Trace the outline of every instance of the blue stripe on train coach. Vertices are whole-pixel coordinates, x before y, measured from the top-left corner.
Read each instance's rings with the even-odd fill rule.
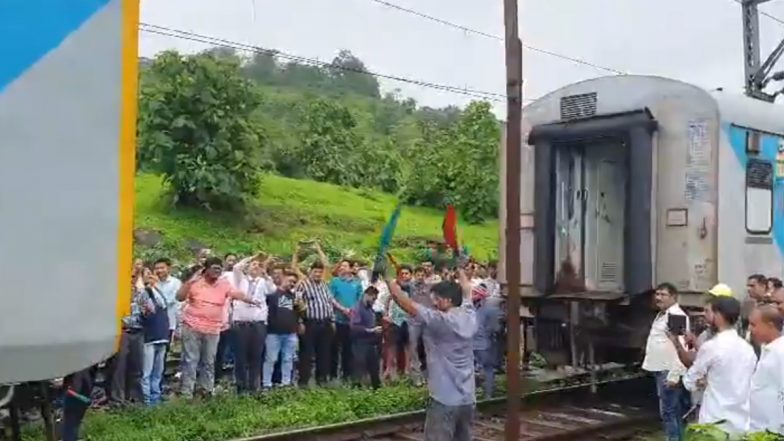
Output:
[[[56,48],[73,32],[98,11],[108,4],[110,0],[2,0],[0,4],[0,54],[3,54],[3,59],[0,63],[0,92],[51,51]]]
[[[773,225],[773,238],[781,254],[784,255],[784,178],[780,178],[776,175],[774,182]],[[743,170],[746,168],[748,157],[746,146],[747,133],[749,129],[735,126],[731,124],[725,124],[724,129],[727,134],[731,147]],[[779,146],[784,141],[783,137],[762,132],[760,140],[760,153],[757,157],[764,160],[770,161],[774,166],[774,173],[776,173],[776,165]]]

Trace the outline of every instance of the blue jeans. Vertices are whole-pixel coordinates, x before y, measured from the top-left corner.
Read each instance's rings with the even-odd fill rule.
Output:
[[[492,398],[494,390],[494,382],[496,363],[496,347],[491,343],[487,349],[477,350],[474,351],[475,361],[476,366],[480,369],[483,375],[483,383],[482,387],[484,394],[484,398],[488,399]]]
[[[148,343],[144,345],[144,354],[142,380],[142,391],[145,405],[154,405],[159,403],[161,398],[161,381],[165,365],[166,343]]]
[[[667,374],[666,370],[661,372],[655,372],[655,377],[659,404],[660,414],[664,427],[665,434],[667,441],[683,441],[684,429],[683,416],[688,409],[688,395],[681,382],[674,387],[668,386],[666,380]]]
[[[268,334],[266,337],[266,352],[263,373],[263,379],[262,383],[263,387],[268,388],[272,386],[272,377],[275,365],[280,355],[282,360],[281,367],[281,385],[286,386],[291,385],[292,381],[293,362],[295,353],[298,347],[298,336],[294,333],[289,334]]]

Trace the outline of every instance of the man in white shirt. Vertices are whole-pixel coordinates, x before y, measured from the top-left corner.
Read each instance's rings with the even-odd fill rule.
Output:
[[[752,348],[736,331],[736,326],[741,310],[741,305],[737,299],[729,297],[716,297],[710,299],[708,303],[709,315],[711,319],[709,324],[714,331],[714,337],[704,343],[698,352],[694,363],[683,378],[684,385],[690,391],[694,391],[704,386],[705,390],[698,420],[700,424],[716,423],[723,421],[718,427],[730,434],[739,434],[749,430],[749,398],[751,386],[751,379],[756,363],[756,357]]]
[[[679,359],[677,351],[668,337],[668,321],[670,315],[684,316],[685,328],[681,331],[689,331],[689,318],[677,303],[677,290],[671,283],[661,283],[655,291],[655,303],[659,312],[652,323],[646,346],[646,352],[642,367],[645,370],[654,374],[656,382],[660,413],[664,427],[667,441],[680,441],[683,437],[683,422],[682,418],[687,409],[685,405],[687,395],[681,383],[681,376],[685,373],[686,369]]]
[[[754,432],[769,431],[784,435],[784,340],[781,336],[784,319],[774,305],[765,305],[752,310],[749,319],[749,328],[752,338],[761,348],[759,361],[752,377],[750,400],[750,431]]]
[[[233,302],[232,321],[232,328],[235,340],[235,377],[237,390],[239,394],[259,392],[261,379],[262,357],[267,332],[266,327],[268,316],[268,307],[265,297],[275,291],[275,285],[267,274],[265,265],[260,262],[260,254],[242,260],[234,265],[232,269],[233,284],[238,290],[246,293],[248,297],[259,302],[255,304],[248,304],[244,302]]]

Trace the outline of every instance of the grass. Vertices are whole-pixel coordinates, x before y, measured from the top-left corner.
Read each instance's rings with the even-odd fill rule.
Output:
[[[356,420],[424,409],[428,401],[428,389],[402,381],[376,390],[354,388],[345,386],[305,389],[275,389],[259,397],[236,396],[230,393],[222,394],[206,401],[188,401],[175,399],[153,408],[133,407],[122,410],[104,411],[88,410],[80,434],[85,441],[214,441],[234,439],[303,428],[350,422]],[[39,423],[24,428],[22,441],[43,441],[43,429]],[[506,390],[505,378],[499,375],[495,396],[502,396]],[[524,384],[534,390],[545,385],[525,379]]]
[[[220,395],[208,401],[198,402],[175,400],[154,408],[131,408],[119,411],[88,411],[82,430],[82,439],[89,441],[212,441],[232,439],[298,428],[339,423],[388,414],[420,409],[427,404],[427,390],[400,383],[375,391],[345,387],[329,388],[274,390],[261,397],[241,397],[233,395]],[[23,436],[24,441],[42,441],[42,430],[40,425],[28,427]]]
[[[380,390],[358,389],[342,386],[331,388],[293,389],[275,389],[258,398],[237,396],[230,393],[221,394],[207,401],[187,401],[175,399],[153,408],[133,407],[122,410],[104,411],[88,411],[81,432],[84,441],[218,441],[311,427],[350,422],[356,420],[425,409],[428,399],[428,390],[423,387],[416,387],[405,381],[383,386]],[[586,379],[576,377],[542,382],[528,378],[523,379],[522,387],[523,393],[585,383]],[[43,441],[43,431],[40,424],[32,424],[24,429],[23,441]],[[507,384],[505,374],[496,377],[495,397],[505,396]],[[627,376],[628,372],[621,370],[604,372],[598,380]],[[659,441],[656,437],[642,439],[646,441]]]
[[[148,174],[139,174],[136,180],[136,206],[135,227],[160,232],[163,237],[161,242],[153,247],[139,247],[136,254],[144,257],[166,253],[179,260],[191,260],[194,250],[203,244],[219,253],[232,252],[247,253],[263,251],[284,257],[290,256],[297,242],[304,239],[320,239],[325,246],[325,251],[333,257],[352,255],[366,259],[374,255],[380,233],[396,203],[396,199],[393,195],[372,191],[348,188],[306,180],[297,180],[270,175],[264,177],[256,207],[247,214],[231,215],[224,213],[211,213],[193,209],[172,209],[160,177]],[[415,207],[405,207],[399,221],[391,251],[400,261],[412,261],[427,239],[440,239],[443,210]],[[472,255],[483,260],[496,257],[498,242],[498,222],[494,220],[480,225],[461,224],[458,232],[461,242],[467,245]]]

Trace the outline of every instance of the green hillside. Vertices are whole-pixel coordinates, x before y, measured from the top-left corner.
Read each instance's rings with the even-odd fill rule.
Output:
[[[150,257],[167,254],[178,260],[190,260],[194,249],[202,245],[210,247],[219,253],[231,252],[248,253],[260,250],[284,257],[290,256],[294,245],[301,239],[320,239],[332,258],[350,255],[368,259],[375,253],[380,232],[396,202],[394,196],[380,192],[361,190],[305,180],[298,180],[265,174],[263,181],[257,208],[248,215],[231,215],[223,213],[209,213],[188,209],[173,209],[168,201],[160,177],[148,174],[139,174],[136,180],[136,205],[135,228],[143,230],[149,236],[161,235],[143,246],[137,243],[136,255]],[[426,239],[440,239],[443,211],[419,207],[406,207],[401,216],[393,243],[392,252],[399,260],[410,261],[425,244]],[[498,244],[498,222],[493,221],[478,225],[460,224],[459,239],[467,245],[472,255],[482,260],[496,257]]]

